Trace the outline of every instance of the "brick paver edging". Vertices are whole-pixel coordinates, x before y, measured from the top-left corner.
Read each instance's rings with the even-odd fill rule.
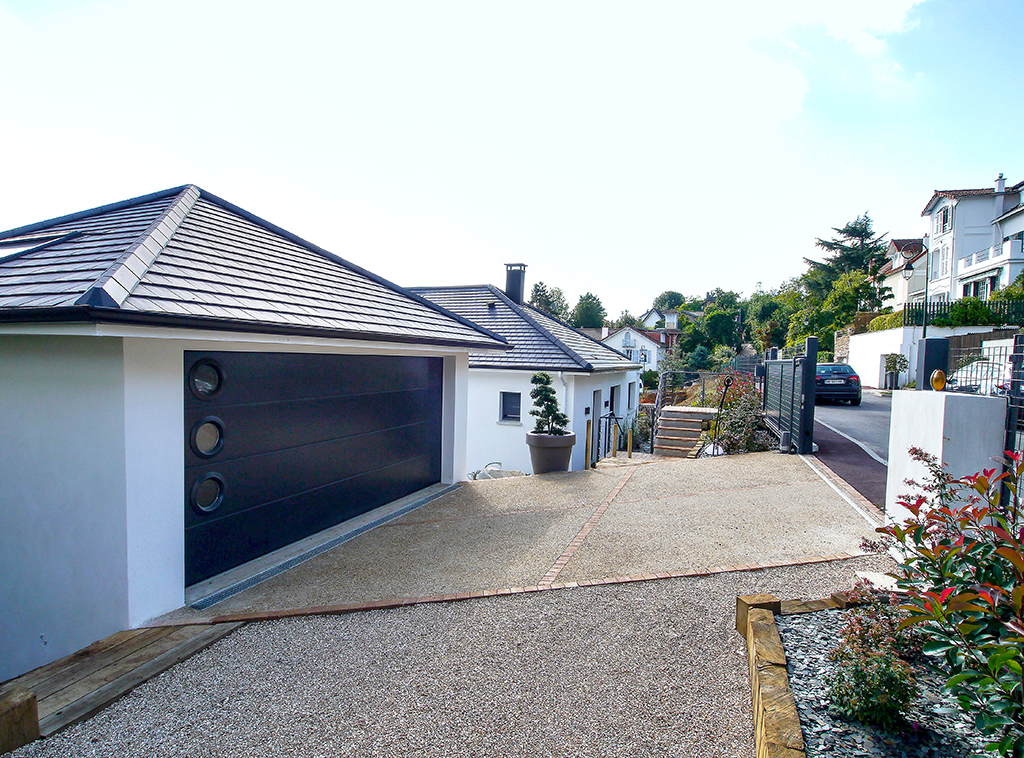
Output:
[[[260,621],[311,615],[333,615],[430,603],[462,601],[469,599],[584,587],[620,584],[654,580],[709,576],[719,574],[807,565],[853,559],[873,554],[865,551],[857,550],[831,555],[802,558],[786,561],[731,565],[681,571],[656,573],[540,585],[463,592],[439,595],[399,598],[395,599],[266,611],[248,612],[178,620],[158,623],[152,626],[178,626],[196,624],[210,624],[241,621]]]
[[[846,593],[838,592],[828,599],[805,601],[800,600],[782,601],[769,594],[737,596],[736,615],[736,629],[746,639],[750,677],[754,729],[755,755],[773,758],[806,758],[801,725],[795,697],[790,686],[787,670],[785,653],[774,615],[787,615],[850,607],[860,603],[852,602]]]

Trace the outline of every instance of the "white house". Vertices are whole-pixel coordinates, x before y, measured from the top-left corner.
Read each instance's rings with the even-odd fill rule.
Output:
[[[1001,173],[992,188],[936,190],[921,213],[928,219],[929,234],[925,244],[929,251],[929,301],[941,302],[973,296],[985,299],[994,291],[1008,285],[1024,267],[1024,256],[1021,251],[1021,242],[1004,233],[1000,219],[1020,203],[1024,181],[1008,188]]]
[[[585,449],[587,420],[592,420],[592,459],[596,456],[600,419],[610,414],[627,421],[638,409],[640,365],[604,344],[523,302],[525,265],[508,264],[505,292],[491,285],[411,288],[417,293],[503,337],[513,347],[506,353],[471,352],[469,360],[469,418],[467,463],[470,470],[483,469],[488,463],[499,462],[505,470],[533,471],[524,435],[533,428],[530,393],[532,375],[540,370],[552,374],[561,409],[567,414],[578,439],[571,457],[571,470],[583,470],[587,465]]]
[[[664,357],[664,349],[661,343],[651,338],[650,334],[631,327],[624,327],[608,334],[601,342],[621,353],[629,360],[639,363],[644,371],[657,370],[659,360]]]
[[[925,283],[924,260],[925,251],[922,239],[891,239],[886,253],[887,261],[878,272],[884,284],[892,292],[892,299],[886,300],[885,305],[891,307],[896,311],[901,310],[908,302],[919,302],[923,300]],[[910,280],[903,277],[908,262],[912,265]]]
[[[286,545],[437,483],[466,478],[468,354],[509,348],[502,338],[190,184],[0,233],[0,478],[0,548],[4,613],[0,623],[0,680],[5,680],[185,604],[186,587],[259,558],[267,560]]]

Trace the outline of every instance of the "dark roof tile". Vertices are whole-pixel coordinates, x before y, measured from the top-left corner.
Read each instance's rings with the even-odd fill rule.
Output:
[[[483,350],[508,348],[500,337],[475,324],[193,186],[189,185],[0,233],[0,319],[7,321],[48,318],[32,308],[79,309],[48,317],[148,322],[145,317],[174,314],[175,325],[199,328],[225,328],[256,332],[266,327],[345,338],[455,345]],[[3,243],[38,239],[48,244],[3,257]]]

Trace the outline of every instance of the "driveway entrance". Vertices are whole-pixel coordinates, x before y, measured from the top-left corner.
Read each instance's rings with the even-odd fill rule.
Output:
[[[700,460],[684,459],[574,473],[472,482],[201,612],[185,607],[165,620],[195,617],[262,617],[307,612],[329,612],[333,606],[393,602],[400,599],[432,599],[469,593],[493,594],[511,589],[538,588],[660,576],[691,575],[838,559],[859,555],[862,537],[873,536],[876,517],[829,480],[806,459],[771,452]]]

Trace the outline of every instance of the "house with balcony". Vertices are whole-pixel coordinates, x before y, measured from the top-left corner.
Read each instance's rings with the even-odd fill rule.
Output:
[[[1024,267],[1019,239],[1015,242],[1002,232],[1003,225],[999,220],[1020,204],[1024,181],[1007,188],[1004,176],[1000,174],[991,188],[936,190],[922,212],[922,216],[928,218],[928,231],[925,242],[928,251],[928,299],[933,302],[945,302],[971,296],[987,299],[992,292],[1009,284]]]
[[[661,335],[657,332],[651,332],[637,329],[633,327],[624,327],[606,334],[602,342],[626,356],[626,358],[641,365],[643,371],[656,370],[660,359],[664,357],[665,349],[658,339]]]

